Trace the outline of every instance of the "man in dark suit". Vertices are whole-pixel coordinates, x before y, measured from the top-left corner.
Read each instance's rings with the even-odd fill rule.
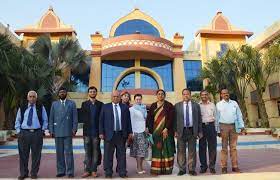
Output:
[[[179,176],[186,174],[186,144],[188,144],[188,165],[189,175],[196,176],[197,174],[195,170],[196,166],[196,144],[197,138],[202,138],[202,122],[200,106],[195,102],[191,100],[191,91],[185,87],[182,92],[183,101],[179,102],[180,103],[175,104],[175,123],[174,127],[175,133],[175,137],[177,137],[177,160],[179,168]]]
[[[85,158],[84,163],[85,167],[84,171],[86,172],[82,175],[82,179],[90,176],[97,177],[97,168],[99,164],[100,166],[101,156],[100,142],[99,133],[99,118],[103,103],[99,101],[96,99],[97,93],[97,88],[93,86],[92,86],[88,88],[88,92],[89,100],[86,101],[82,103],[81,109],[82,115],[84,143],[85,153]]]
[[[107,104],[103,105],[100,116],[99,129],[100,138],[104,140],[104,169],[106,178],[112,178],[113,157],[115,149],[117,154],[118,172],[121,178],[127,178],[126,165],[126,151],[125,144],[128,138],[132,138],[132,129],[131,125],[130,112],[128,106],[124,105],[120,103],[120,95],[118,91],[114,91],[111,96],[112,102]]]
[[[67,174],[69,178],[74,178],[74,162],[73,151],[72,138],[77,132],[78,121],[76,105],[73,101],[66,99],[67,95],[67,91],[66,88],[61,87],[58,92],[59,100],[52,103],[50,114],[49,123],[49,131],[51,136],[55,138],[56,151],[57,165],[57,177],[62,177]],[[65,163],[65,158],[66,160],[66,166]]]

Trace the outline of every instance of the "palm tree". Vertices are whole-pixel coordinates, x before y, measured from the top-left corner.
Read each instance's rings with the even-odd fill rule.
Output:
[[[51,83],[51,77],[50,75],[53,70],[53,68],[46,64],[44,60],[35,56],[31,54],[24,48],[15,46],[9,39],[9,37],[4,35],[0,35],[0,78],[1,87],[0,91],[1,103],[3,105],[5,114],[5,121],[1,122],[0,128],[11,129],[15,118],[15,113],[17,106],[25,100],[26,100],[26,93],[31,89],[37,91],[40,99],[41,99],[47,94],[49,87]]]
[[[244,53],[244,58],[247,60],[248,64],[248,75],[251,79],[250,86],[256,89],[257,98],[258,100],[257,102],[261,119],[262,119],[263,127],[269,127],[269,122],[267,113],[264,100],[263,99],[263,95],[266,89],[269,77],[274,73],[276,73],[280,71],[280,42],[278,38],[275,42],[270,45],[264,54],[260,53],[259,50],[247,45],[242,46],[242,50]]]
[[[230,47],[225,54],[221,59],[222,63],[224,79],[225,79],[227,83],[227,87],[232,90],[232,92],[236,95],[240,108],[242,112],[244,121],[246,126],[250,126],[249,122],[247,109],[245,101],[245,97],[250,80],[247,75],[247,67],[248,67],[246,59],[244,59],[244,54],[243,49],[242,47],[238,49],[233,47]]]
[[[82,50],[78,41],[72,38],[68,37],[64,37],[59,39],[58,43],[51,42],[50,36],[45,35],[39,37],[34,43],[31,47],[32,52],[36,55],[46,60],[49,65],[55,68],[56,72],[53,72],[53,82],[51,88],[52,94],[55,94],[62,85],[69,82],[70,78],[71,71],[77,71],[77,69],[85,64],[86,59],[88,56],[85,50]]]
[[[223,74],[222,63],[223,62],[218,59],[220,58],[215,57],[205,64],[201,71],[201,78],[208,82],[207,83],[205,88],[213,97],[215,104],[217,101],[216,97],[219,92],[220,88],[225,86],[225,82]]]

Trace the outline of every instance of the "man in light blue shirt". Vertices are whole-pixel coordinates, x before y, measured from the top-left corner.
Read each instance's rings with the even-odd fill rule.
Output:
[[[232,164],[232,171],[235,172],[240,172],[240,169],[238,168],[237,155],[237,151],[236,147],[237,145],[238,133],[242,131],[244,131],[244,123],[242,118],[242,114],[238,105],[236,101],[230,99],[229,97],[229,93],[227,89],[222,89],[221,94],[222,100],[216,104],[217,110],[216,117],[218,124],[218,134],[222,139],[221,161],[222,172],[223,174],[227,173],[227,167],[228,147],[229,144],[230,148],[230,153]]]
[[[28,91],[27,97],[28,103],[21,105],[18,110],[16,118],[15,127],[18,137],[18,143],[20,170],[20,175],[17,179],[24,179],[28,177],[29,172],[28,168],[29,154],[31,149],[32,163],[31,178],[36,180],[40,164],[43,141],[44,130],[46,130],[48,126],[48,119],[46,111],[43,105],[37,103],[37,93],[34,91]]]

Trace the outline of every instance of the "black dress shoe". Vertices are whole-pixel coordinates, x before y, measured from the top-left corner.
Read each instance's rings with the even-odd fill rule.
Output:
[[[64,174],[57,174],[56,177],[64,177],[66,175]]]
[[[112,175],[105,175],[105,178],[110,179],[112,178]]]
[[[37,179],[39,177],[36,175],[31,175],[31,179]]]
[[[227,168],[225,167],[223,168],[222,169],[222,174],[227,174]]]
[[[124,174],[125,175],[120,175],[121,178],[128,178],[128,176]]]
[[[74,178],[74,175],[73,174],[69,174],[68,177],[69,178]]]
[[[180,176],[184,175],[185,173],[186,175],[186,171],[179,171],[177,175]]]
[[[201,168],[200,173],[206,173],[207,169],[202,169]]]
[[[194,171],[189,171],[189,174],[192,176],[196,176],[198,174]]]
[[[25,180],[23,179],[28,178],[28,175],[24,175],[26,176],[20,176],[19,175],[18,180]]]
[[[210,173],[212,174],[216,174],[216,172],[214,168],[210,168]]]

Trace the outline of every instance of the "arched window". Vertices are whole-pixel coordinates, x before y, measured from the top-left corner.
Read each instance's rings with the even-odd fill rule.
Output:
[[[137,32],[141,33],[139,34],[144,34],[151,35],[156,37],[160,37],[160,33],[159,33],[158,29],[148,22],[140,19],[132,19],[134,20],[129,20],[119,25],[115,31],[114,36],[119,36],[123,35],[134,34]]]
[[[104,92],[111,92],[115,81],[120,74],[120,73],[126,69],[134,66],[134,60],[124,60],[114,61],[108,60],[104,60],[102,61],[101,78],[101,91]]]
[[[130,89],[135,89],[135,73],[134,72],[127,75],[123,78],[122,79],[117,86],[117,90]]]
[[[141,72],[141,89],[153,89],[155,90],[159,88],[157,83],[155,79],[150,75],[144,72]]]
[[[163,82],[164,89],[167,91],[173,91],[173,76],[172,65],[172,61],[168,60],[159,60],[155,61],[151,60],[141,60],[141,66],[147,67],[151,69],[157,73],[161,78]]]

